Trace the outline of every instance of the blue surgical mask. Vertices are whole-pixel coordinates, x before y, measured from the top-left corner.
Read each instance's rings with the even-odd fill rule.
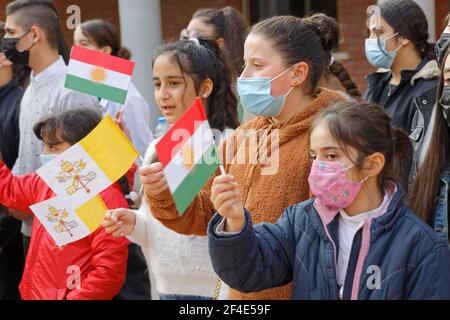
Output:
[[[286,95],[275,97],[271,96],[271,83],[285,74],[292,69],[296,65],[294,65],[273,79],[264,77],[254,78],[244,78],[240,77],[238,80],[238,93],[242,104],[247,111],[257,116],[273,117],[278,115],[282,112],[286,102],[286,99],[294,88],[292,88]]]
[[[50,154],[46,155],[47,154],[41,154],[40,159],[41,157],[41,162],[43,166],[47,165],[49,163],[55,159],[56,159],[58,155],[54,154]]]
[[[390,69],[394,61],[398,51],[402,46],[391,52],[388,52],[386,48],[386,42],[390,39],[398,35],[397,33],[385,39],[370,38],[366,39],[365,46],[365,50],[367,59],[373,66],[377,68]]]

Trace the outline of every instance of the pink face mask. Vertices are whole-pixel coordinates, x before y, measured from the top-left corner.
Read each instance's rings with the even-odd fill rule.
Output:
[[[311,173],[309,178],[309,182],[311,191],[322,204],[328,207],[339,209],[343,209],[348,207],[353,203],[367,178],[360,182],[354,182],[349,180],[346,176],[346,172],[354,166],[347,168],[339,162],[314,161],[312,167]]]

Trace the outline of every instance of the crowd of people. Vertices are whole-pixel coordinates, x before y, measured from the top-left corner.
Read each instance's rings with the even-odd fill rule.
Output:
[[[181,216],[178,212],[155,148],[161,137],[154,137],[150,125],[150,106],[132,82],[124,105],[64,88],[69,56],[58,11],[51,0],[15,0],[6,5],[6,23],[0,23],[0,300],[149,300],[278,299],[351,300],[450,299],[450,241],[448,232],[450,176],[450,21],[436,45],[429,42],[428,21],[422,9],[412,0],[388,0],[367,17],[368,37],[361,45],[376,71],[367,77],[368,88],[364,95],[342,62],[332,56],[343,39],[338,21],[322,12],[301,17],[273,16],[250,27],[240,13],[232,8],[198,10],[177,40],[164,42],[154,55],[151,70],[154,88],[154,101],[171,128],[199,97],[215,136],[223,168],[213,175]],[[30,206],[56,196],[35,171],[86,137],[108,113],[145,158],[136,162],[122,178],[100,194],[108,210],[101,226],[88,237],[59,248],[39,220],[34,218]],[[129,60],[133,54],[122,46],[119,33],[109,21],[97,19],[82,22],[73,32],[73,44]],[[276,170],[268,170],[269,162],[276,158]]]

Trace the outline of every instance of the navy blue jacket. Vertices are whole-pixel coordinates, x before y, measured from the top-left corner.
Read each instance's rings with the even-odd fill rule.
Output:
[[[215,271],[223,281],[233,288],[242,292],[255,292],[287,284],[293,281],[292,299],[335,300],[340,298],[337,281],[338,231],[337,212],[322,212],[313,199],[286,209],[280,219],[275,225],[269,224],[252,225],[250,215],[246,211],[246,226],[240,234],[231,236],[218,236],[215,231],[222,218],[218,215],[213,218],[209,227],[209,238],[210,254]],[[408,299],[450,299],[450,252],[446,243],[440,239],[433,230],[413,214],[403,203],[404,193],[401,189],[392,194],[392,199],[385,213],[378,218],[367,221],[361,231],[356,235],[351,252],[344,288],[343,299],[379,300]]]

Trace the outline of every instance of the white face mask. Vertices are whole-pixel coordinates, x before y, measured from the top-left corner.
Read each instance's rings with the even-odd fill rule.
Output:
[[[42,165],[44,166],[51,162],[52,161],[57,158],[58,155],[54,154],[50,154],[46,155],[45,154],[41,154],[40,158],[41,160]]]

